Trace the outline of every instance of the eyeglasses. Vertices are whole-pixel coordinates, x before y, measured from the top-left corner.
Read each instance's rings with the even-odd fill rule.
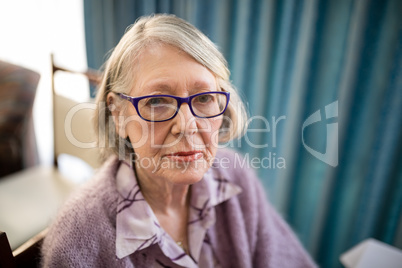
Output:
[[[230,92],[205,92],[182,98],[170,95],[153,95],[138,97],[132,97],[121,93],[117,93],[120,97],[131,102],[135,108],[139,116],[144,120],[151,122],[160,122],[167,121],[175,117],[183,103],[188,103],[191,112],[195,117],[202,118],[212,118],[223,114],[228,106],[230,96]]]

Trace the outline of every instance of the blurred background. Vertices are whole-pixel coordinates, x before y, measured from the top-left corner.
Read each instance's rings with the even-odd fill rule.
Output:
[[[264,163],[256,168],[270,200],[294,230],[306,248],[321,267],[341,267],[339,255],[370,236],[395,247],[402,248],[402,19],[402,0],[216,0],[137,0],[133,1],[93,0],[22,0],[10,1],[0,0],[0,60],[20,65],[40,73],[41,77],[36,93],[33,112],[38,160],[36,164],[51,164],[53,160],[53,126],[51,112],[50,52],[54,54],[55,60],[59,65],[75,70],[100,69],[109,51],[116,45],[128,26],[141,16],[156,13],[174,14],[190,22],[207,35],[220,49],[228,61],[232,80],[247,104],[250,117],[250,129],[244,138],[230,145],[250,158],[264,159]],[[62,80],[63,93],[79,101],[85,101],[96,92],[85,82],[75,84],[71,79]]]

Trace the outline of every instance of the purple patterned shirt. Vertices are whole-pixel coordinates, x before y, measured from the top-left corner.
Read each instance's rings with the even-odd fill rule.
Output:
[[[121,164],[117,173],[117,188],[119,195],[116,224],[116,255],[120,259],[130,255],[133,261],[134,267],[137,263],[144,263],[145,258],[147,263],[153,263],[158,264],[163,267],[175,267],[179,266],[190,267],[220,267],[214,254],[210,247],[207,233],[207,229],[215,223],[215,206],[240,193],[242,188],[224,179],[214,177],[211,169],[207,171],[202,179],[191,186],[191,196],[188,227],[189,247],[189,254],[187,255],[181,247],[163,230],[151,208],[145,200],[141,192],[132,168],[127,164]]]

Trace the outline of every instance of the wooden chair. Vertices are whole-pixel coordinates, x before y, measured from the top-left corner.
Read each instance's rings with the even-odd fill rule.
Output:
[[[57,167],[57,156],[64,153],[76,156],[82,159],[94,168],[100,165],[96,148],[86,149],[72,145],[66,136],[64,125],[65,119],[69,112],[79,103],[56,93],[54,79],[54,74],[59,71],[76,73],[55,65],[52,58],[52,80],[54,108],[54,130],[55,166],[48,167],[40,166],[24,170],[7,176],[0,180],[0,228],[7,232],[8,238],[4,232],[0,234],[0,267],[37,267],[40,260],[40,246],[46,234],[48,225],[56,215],[59,208],[71,192],[79,186],[61,174]],[[88,131],[91,119],[91,110],[84,109],[79,113],[75,114],[72,121],[72,131],[78,140],[82,139],[93,138],[93,134]],[[99,74],[95,72],[85,72],[80,73],[96,84],[99,79]]]

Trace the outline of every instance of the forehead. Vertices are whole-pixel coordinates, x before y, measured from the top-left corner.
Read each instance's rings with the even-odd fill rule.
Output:
[[[205,67],[192,58],[191,56],[179,49],[173,46],[162,44],[156,44],[145,48],[135,63],[133,76],[134,80],[133,86],[131,92],[132,96],[137,96],[156,93],[163,93],[177,95],[185,94],[195,92],[202,90],[217,90],[215,75]]]

